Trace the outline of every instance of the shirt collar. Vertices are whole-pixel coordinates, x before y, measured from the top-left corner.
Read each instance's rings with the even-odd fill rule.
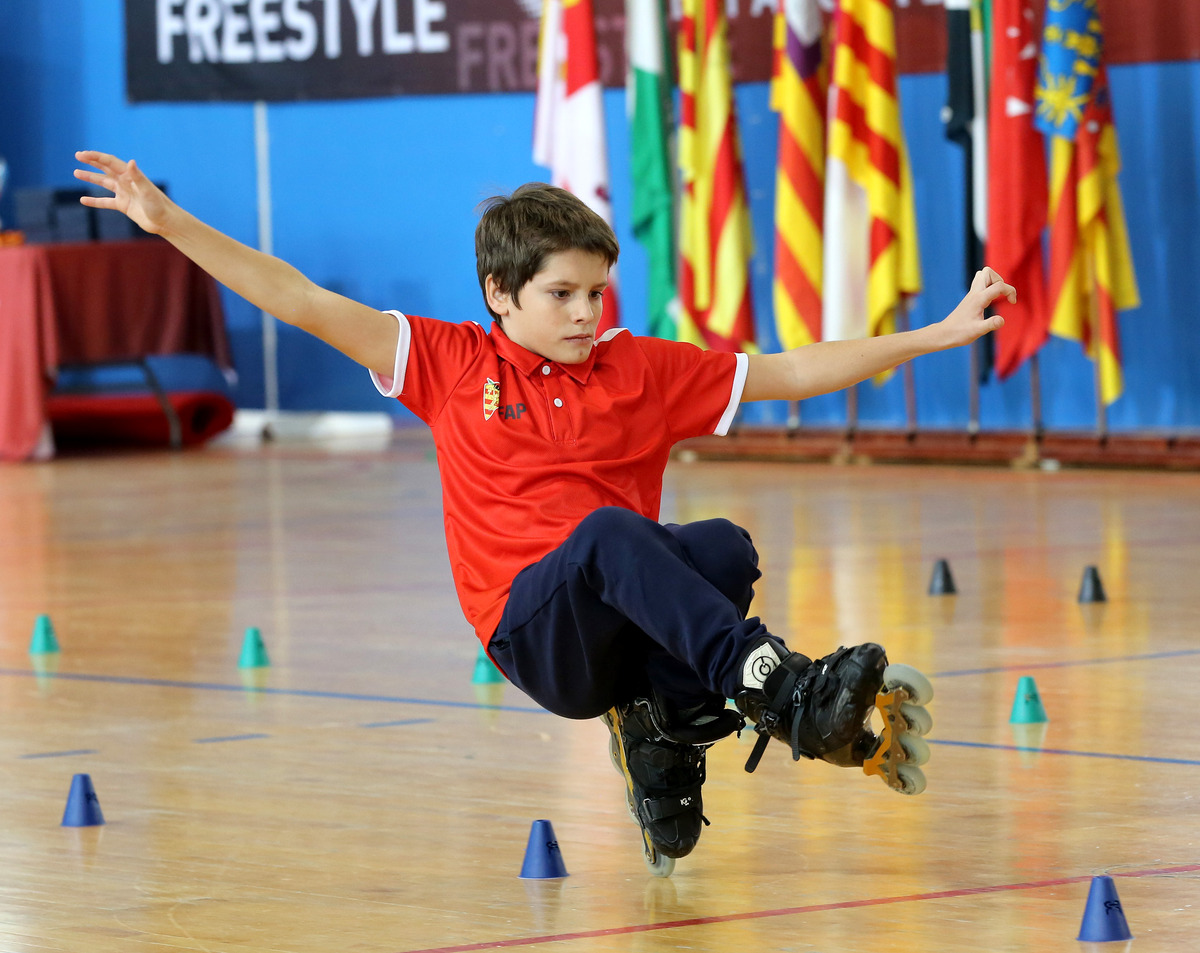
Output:
[[[586,383],[591,373],[596,357],[596,348],[594,343],[585,361],[575,364],[563,364],[549,360],[517,344],[507,337],[499,323],[493,320],[491,338],[498,356],[513,365],[527,377],[532,377],[541,373],[541,368],[546,365],[560,369],[579,383]]]

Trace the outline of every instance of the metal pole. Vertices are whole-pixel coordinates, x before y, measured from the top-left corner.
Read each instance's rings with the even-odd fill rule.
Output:
[[[1042,416],[1039,355],[1035,353],[1030,358],[1030,389],[1032,434],[1035,441],[1040,441],[1044,434],[1044,422]]]
[[[270,148],[267,106],[264,101],[260,100],[254,104],[258,229],[258,247],[264,254],[273,254],[272,207],[270,165]],[[264,398],[267,420],[264,429],[264,436],[270,437],[271,422],[279,413],[279,397],[276,323],[274,318],[263,310],[260,314],[263,346]]]

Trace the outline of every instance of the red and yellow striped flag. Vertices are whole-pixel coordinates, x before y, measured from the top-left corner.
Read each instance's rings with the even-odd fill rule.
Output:
[[[921,280],[911,177],[900,121],[895,50],[893,0],[842,0],[835,17],[826,176],[823,332],[826,340],[847,339],[884,334],[894,331],[896,313],[906,297],[920,292]]]
[[[679,292],[681,309],[678,339],[724,351],[756,350],[749,273],[752,238],[734,104],[724,0],[683,0],[683,16],[679,27],[681,107],[679,161],[682,177]]]
[[[781,0],[775,19],[775,56],[771,92],[771,108],[780,113],[779,146],[776,177],[776,222],[774,299],[777,334],[783,349],[792,349],[822,339],[822,304],[825,120],[827,97],[827,73],[823,61],[821,15],[816,0]]]
[[[1050,226],[1050,290],[1053,307],[1050,330],[1054,335],[1080,341],[1090,358],[1098,363],[1100,397],[1106,405],[1113,403],[1124,391],[1117,311],[1138,307],[1140,303],[1118,180],[1120,158],[1106,75],[1101,67],[1075,138],[1053,137],[1051,151]]]

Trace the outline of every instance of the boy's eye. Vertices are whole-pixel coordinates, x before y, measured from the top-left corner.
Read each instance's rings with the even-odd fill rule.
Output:
[[[603,296],[603,291],[591,291],[590,296],[594,299],[601,299]]]
[[[570,292],[560,289],[551,290],[551,294],[555,297],[561,300],[570,297]]]

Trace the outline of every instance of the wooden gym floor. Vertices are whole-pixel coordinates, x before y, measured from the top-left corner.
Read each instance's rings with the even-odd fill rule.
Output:
[[[712,826],[668,881],[647,876],[601,724],[550,717],[513,688],[472,684],[477,647],[454,601],[441,531],[437,472],[424,436],[407,436],[384,449],[281,446],[64,458],[51,464],[0,466],[0,950],[12,953],[196,950],[208,953],[351,953],[509,949],[569,953],[612,951],[1074,951],[1091,877],[1111,873],[1139,952],[1194,950],[1200,929],[1200,738],[1194,718],[1200,670],[1200,478],[1196,474],[682,462],[668,470],[663,519],[683,521],[725,514],[752,531],[765,569],[754,610],[795,647],[813,655],[869,639],[933,676],[936,693],[928,792],[908,799],[855,771],[792,761],[776,744],[753,776],[741,770],[751,743],[731,738],[711,749],[705,803]],[[531,824],[550,819],[570,877],[552,882],[518,879]],[[89,774],[107,825],[60,827],[73,774]],[[1050,720],[1043,732],[1009,724],[1018,678],[1033,677]],[[30,636],[39,613],[51,616],[61,652],[31,657]],[[270,667],[238,668],[246,628],[261,628]],[[1076,594],[1086,565],[1097,566],[1109,601],[1081,606]],[[948,559],[959,595],[926,595],[936,559]]]

